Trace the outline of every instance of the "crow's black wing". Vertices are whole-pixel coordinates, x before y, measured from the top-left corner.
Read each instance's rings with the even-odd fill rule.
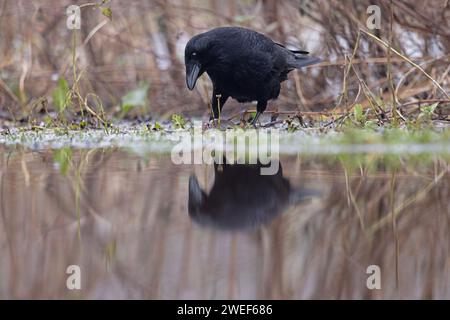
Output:
[[[294,69],[298,69],[303,67],[321,62],[322,60],[318,58],[314,57],[306,56],[310,53],[308,51],[300,50],[293,50],[287,49],[284,45],[274,42],[270,39],[262,34],[256,33],[255,37],[257,38],[255,49],[266,52],[269,52],[272,58],[274,71],[280,71],[285,72]]]
[[[239,56],[235,63],[233,80],[244,85],[251,87],[256,85],[262,81],[267,81],[268,77],[272,76],[274,65],[271,55],[265,52],[257,51],[243,51]]]
[[[295,54],[309,54],[309,52],[308,51],[300,50],[294,50],[288,49],[283,45],[279,43],[274,42],[277,46],[281,47]]]

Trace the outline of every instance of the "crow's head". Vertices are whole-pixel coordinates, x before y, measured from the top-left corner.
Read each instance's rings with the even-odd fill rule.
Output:
[[[186,81],[187,86],[191,91],[194,88],[197,80],[205,71],[210,60],[211,56],[210,51],[213,45],[213,40],[206,34],[200,34],[193,37],[187,44],[185,50]]]

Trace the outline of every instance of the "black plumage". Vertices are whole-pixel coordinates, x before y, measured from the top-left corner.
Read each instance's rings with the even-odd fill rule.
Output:
[[[225,158],[222,165],[214,163],[214,183],[209,192],[203,191],[195,175],[191,175],[189,182],[188,212],[191,219],[200,225],[223,230],[237,230],[254,229],[269,223],[289,207],[298,205],[313,198],[322,196],[322,192],[302,185],[292,186],[289,180],[284,177],[281,162],[275,175],[261,175],[261,168],[270,168],[271,164],[264,165],[260,163],[254,164],[228,164]]]
[[[257,101],[257,113],[253,121],[254,125],[260,114],[264,112],[268,101],[279,96],[281,82],[285,81],[289,72],[312,64],[318,63],[320,59],[308,56],[306,51],[290,50],[282,45],[275,42],[263,34],[248,29],[237,27],[220,27],[195,36],[187,43],[185,51],[186,79],[187,86],[191,91],[195,86],[197,80],[205,71],[209,76],[213,85],[213,90],[211,102],[213,111],[213,117],[217,119],[221,110],[227,99],[231,97],[240,102],[248,102]]]
[[[291,187],[289,181],[283,177],[281,165],[276,175],[261,175],[261,167],[270,167],[270,164],[265,166],[260,164],[246,165],[225,163],[221,165],[214,164],[214,183],[211,190],[207,193],[201,189],[196,177],[192,175],[189,180],[189,197],[188,208],[190,217],[198,224],[213,227],[218,229],[227,230],[252,229],[268,223],[283,211],[288,206],[291,192]]]

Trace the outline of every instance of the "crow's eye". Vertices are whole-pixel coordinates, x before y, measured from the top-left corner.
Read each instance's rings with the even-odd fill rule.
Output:
[[[196,57],[197,55],[196,51],[195,53],[194,51],[191,55],[192,57]]]

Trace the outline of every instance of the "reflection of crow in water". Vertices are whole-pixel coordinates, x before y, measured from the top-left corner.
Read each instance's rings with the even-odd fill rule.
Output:
[[[273,175],[261,175],[260,169],[262,165],[236,165],[223,164],[223,170],[219,170],[219,166],[215,164],[215,178],[213,187],[208,195],[201,189],[196,177],[192,175],[189,180],[189,202],[188,206],[189,214],[193,220],[199,224],[215,227],[220,229],[231,230],[254,228],[269,222],[286,209],[290,202],[298,202],[305,196],[312,195],[302,191],[292,192],[289,181],[283,177],[281,165],[277,174]]]

